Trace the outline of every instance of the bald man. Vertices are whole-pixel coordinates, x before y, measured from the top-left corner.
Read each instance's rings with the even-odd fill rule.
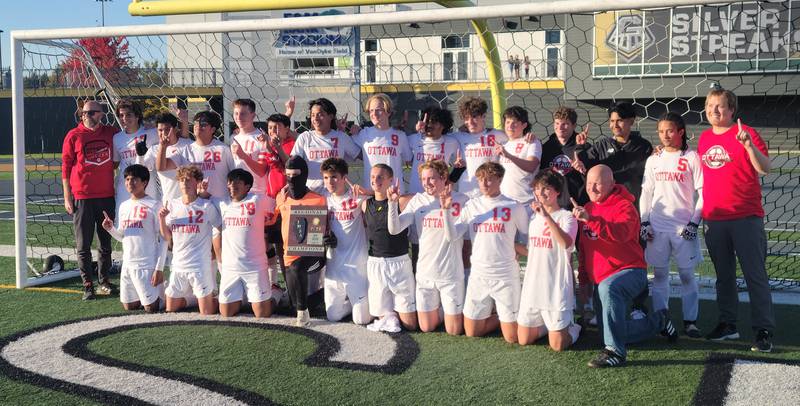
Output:
[[[586,189],[590,202],[584,207],[573,200],[573,214],[580,223],[579,277],[583,283],[590,281],[594,286],[594,301],[598,318],[598,330],[602,332],[605,347],[596,358],[587,363],[592,368],[616,367],[624,365],[627,357],[626,344],[645,340],[660,332],[672,342],[676,340],[678,336],[666,309],[651,313],[645,318],[630,321],[626,317],[627,310],[633,299],[647,287],[647,267],[639,240],[640,220],[634,204],[635,197],[622,185],[615,183],[612,171],[608,166],[600,164],[591,168],[587,175]]]
[[[118,129],[101,123],[105,113],[102,106],[97,101],[87,101],[78,111],[81,120],[77,127],[68,132],[62,146],[62,182],[64,197],[64,204],[67,214],[73,215],[74,230],[78,256],[78,264],[84,288],[83,300],[93,299],[95,295],[91,273],[93,268],[91,250],[93,235],[97,233],[100,244],[97,271],[100,285],[98,292],[102,294],[111,294],[115,289],[108,279],[108,274],[111,267],[111,236],[102,226],[105,212],[112,220],[115,216],[114,183],[114,163],[112,158],[113,138]]]

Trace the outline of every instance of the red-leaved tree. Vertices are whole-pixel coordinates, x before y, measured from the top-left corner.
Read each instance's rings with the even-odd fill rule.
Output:
[[[112,85],[123,85],[128,83],[135,74],[129,65],[130,60],[128,40],[123,36],[117,37],[85,38],[77,41],[76,45],[86,50],[103,77]],[[80,49],[73,49],[69,57],[59,65],[59,79],[61,83],[69,86],[94,87],[98,85],[93,76],[89,66],[87,65],[85,53]]]

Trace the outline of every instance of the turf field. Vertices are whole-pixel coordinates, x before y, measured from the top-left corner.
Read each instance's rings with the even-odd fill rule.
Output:
[[[486,338],[451,337],[441,332],[425,334],[415,333],[387,336],[347,324],[330,326],[317,322],[323,328],[343,330],[341,352],[347,353],[345,340],[360,337],[351,356],[393,356],[388,367],[364,367],[357,363],[327,362],[338,346],[328,334],[285,326],[290,320],[278,317],[262,325],[243,318],[227,324],[219,317],[196,317],[191,321],[178,321],[193,315],[148,315],[132,312],[152,324],[124,327],[125,316],[111,319],[112,330],[71,340],[62,349],[52,337],[41,342],[32,356],[47,357],[47,346],[53,346],[89,362],[159,376],[162,384],[131,389],[140,396],[159,390],[170,380],[186,382],[249,403],[312,404],[498,404],[502,403],[615,404],[680,404],[721,401],[727,381],[738,382],[736,376],[718,378],[729,357],[751,358],[748,307],[745,303],[740,308],[742,341],[720,344],[681,337],[677,344],[669,344],[661,336],[631,348],[628,367],[612,370],[592,370],[585,366],[601,346],[596,330],[587,331],[572,350],[555,354],[543,342],[527,347],[506,344],[499,335]],[[0,289],[0,347],[10,343],[21,332],[76,320],[118,316],[123,313],[117,297],[104,297],[92,302],[80,301],[80,282],[76,279],[50,285],[55,291]],[[136,399],[109,395],[105,392],[21,373],[0,358],[0,404],[26,404],[49,405],[105,403],[139,403]],[[795,326],[800,324],[800,314],[794,306],[775,305],[778,322],[775,353],[762,357],[779,362],[775,365],[795,372],[800,361],[800,339]],[[700,327],[706,332],[715,325],[713,302],[701,302]],[[756,386],[773,385],[772,391],[781,398],[759,400],[765,403],[795,403],[764,375]],[[13,285],[12,258],[0,259],[0,284]],[[89,382],[98,373],[104,389],[108,389],[113,377],[89,369],[81,382]],[[57,358],[43,361],[46,369],[66,368]],[[139,380],[112,380],[119,385],[132,385]],[[383,347],[393,341],[395,348]],[[673,310],[681,307],[673,300]]]

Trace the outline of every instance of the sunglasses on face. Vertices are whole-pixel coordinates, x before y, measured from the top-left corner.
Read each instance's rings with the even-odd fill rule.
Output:
[[[82,114],[91,115],[93,115],[98,113],[102,113],[102,111],[98,110],[84,110],[83,109]]]
[[[199,127],[201,128],[205,128],[210,126],[211,125],[207,122],[203,121],[196,121],[195,120],[194,125]]]

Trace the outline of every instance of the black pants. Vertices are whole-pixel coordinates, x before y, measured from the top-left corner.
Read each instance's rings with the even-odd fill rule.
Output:
[[[303,311],[308,309],[308,274],[320,271],[325,264],[325,257],[300,257],[289,265],[286,269],[285,275],[287,288],[291,301],[298,311]]]
[[[91,248],[95,232],[97,233],[100,247],[98,252],[99,256],[97,269],[99,283],[108,282],[108,274],[111,267],[111,235],[101,226],[104,219],[104,210],[113,220],[115,216],[115,201],[113,197],[104,198],[82,199],[75,201],[75,210],[73,216],[74,229],[77,248],[79,269],[84,287],[93,287],[91,272],[93,270]]]

